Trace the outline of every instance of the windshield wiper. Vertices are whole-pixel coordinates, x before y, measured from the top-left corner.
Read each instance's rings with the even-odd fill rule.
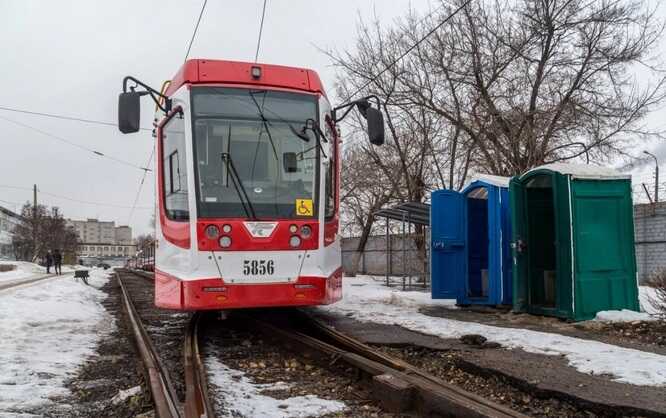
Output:
[[[288,125],[293,134],[302,140],[306,142],[310,142],[310,138],[305,131],[310,130],[314,132],[317,143],[317,146],[324,158],[327,158],[326,154],[321,143],[322,142],[321,138],[323,138],[323,142],[329,143],[328,140],[315,120],[311,118],[307,118],[304,125],[299,131],[290,124]]]
[[[275,145],[273,140],[268,121],[263,112],[262,108],[254,97],[254,93],[261,93],[266,94],[265,90],[254,91],[250,90],[248,93],[256,107],[258,112],[259,117],[260,117],[269,139],[276,161],[279,161]]]
[[[222,161],[227,165],[227,174],[231,173],[231,179],[235,189],[240,199],[243,208],[247,216],[254,220],[257,220],[256,212],[238,174],[230,154],[223,152],[221,155]]]

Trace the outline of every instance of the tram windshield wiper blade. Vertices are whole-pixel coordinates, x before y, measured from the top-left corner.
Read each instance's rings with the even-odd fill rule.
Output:
[[[255,91],[251,90],[248,93],[251,98],[257,109],[258,114],[261,120],[270,142],[276,161],[280,161],[279,160],[277,152],[270,129],[268,120],[265,116],[262,108],[259,104],[253,94],[259,93],[263,93],[264,95],[268,92],[265,90],[259,90]]]
[[[231,179],[235,189],[239,197],[243,208],[247,216],[253,220],[257,220],[257,216],[251,201],[241,180],[238,174],[230,154],[223,152],[221,155],[222,161],[227,165],[227,173],[231,174]]]

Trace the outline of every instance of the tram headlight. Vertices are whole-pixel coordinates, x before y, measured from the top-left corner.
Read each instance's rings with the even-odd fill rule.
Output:
[[[297,232],[298,230],[298,226],[294,224],[291,224],[289,227],[289,231],[293,234]]]
[[[308,225],[305,225],[301,227],[300,232],[302,237],[304,238],[308,238],[311,236],[312,232],[312,228]]]
[[[219,243],[222,248],[227,248],[231,246],[232,241],[230,237],[228,236],[223,236],[219,239]]]
[[[300,246],[301,242],[301,238],[295,235],[290,237],[289,243],[291,247],[296,247]]]
[[[210,239],[216,239],[219,235],[219,230],[217,226],[213,225],[208,225],[205,229],[205,235]]]
[[[225,224],[224,226],[223,224],[222,231],[225,233],[230,233],[232,229],[231,225],[227,224]]]

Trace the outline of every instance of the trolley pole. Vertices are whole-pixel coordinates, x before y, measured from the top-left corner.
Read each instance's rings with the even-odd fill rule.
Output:
[[[654,199],[655,203],[659,203],[659,194],[658,196],[659,190],[659,163],[657,157],[653,154],[647,151],[644,151],[644,153],[652,157],[655,161],[655,182]]]

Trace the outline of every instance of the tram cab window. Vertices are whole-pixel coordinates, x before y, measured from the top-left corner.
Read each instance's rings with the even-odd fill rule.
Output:
[[[337,139],[331,128],[331,120],[325,120],[326,136],[330,141],[334,141],[330,149],[330,158],[327,163],[328,163],[325,175],[325,217],[327,221],[333,218],[335,214],[336,196],[336,185],[335,183],[336,179],[335,172],[336,174],[337,150]]]
[[[167,218],[174,220],[189,220],[188,199],[188,183],[187,179],[185,141],[184,120],[181,113],[175,113],[162,128],[162,148],[163,174],[163,183],[164,201]]]

